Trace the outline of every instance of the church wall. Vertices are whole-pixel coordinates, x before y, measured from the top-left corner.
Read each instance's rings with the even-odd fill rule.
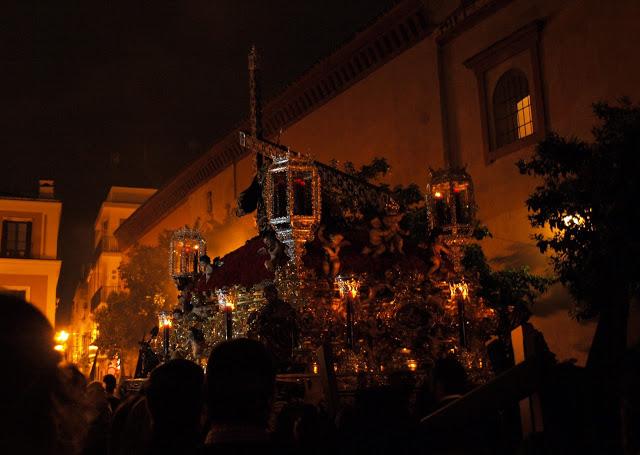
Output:
[[[633,1],[610,2],[588,1],[544,1],[532,2],[521,0],[509,5],[444,46],[451,144],[462,164],[467,164],[474,181],[480,219],[489,226],[495,238],[483,242],[483,247],[496,266],[515,265],[528,265],[538,272],[549,271],[548,261],[538,251],[531,239],[532,230],[528,222],[525,200],[537,183],[534,179],[520,175],[515,165],[517,161],[530,155],[535,147],[529,146],[487,164],[484,156],[478,88],[474,71],[465,67],[464,61],[536,19],[545,19],[545,25],[541,33],[540,58],[547,128],[566,137],[576,136],[591,141],[591,129],[595,122],[591,107],[593,101],[606,100],[613,102],[623,94],[640,101],[640,90],[635,81],[640,80],[640,65],[632,63],[629,57],[637,52],[640,36],[632,13],[638,9]],[[577,358],[580,363],[585,362],[594,328],[594,323],[580,324],[569,318],[570,299],[565,290],[557,286],[534,308],[533,322],[543,333],[552,350],[561,358]]]
[[[207,252],[211,257],[223,255],[243,245],[245,241],[257,235],[254,218],[250,215],[240,218],[236,217],[235,212],[237,195],[250,185],[254,173],[252,157],[246,157],[236,163],[235,167],[229,167],[192,193],[163,219],[143,235],[138,242],[148,245],[157,245],[159,237],[163,231],[177,229],[187,224],[193,227],[197,222],[207,242]],[[208,195],[211,191],[212,211],[208,211]]]
[[[442,143],[435,45],[432,39],[426,39],[414,46],[287,129],[282,136],[282,142],[294,149],[311,154],[317,159],[327,163],[334,159],[353,162],[357,166],[368,163],[375,157],[385,157],[393,168],[387,180],[391,184],[415,182],[423,187],[426,183],[428,165],[437,168],[443,165]]]

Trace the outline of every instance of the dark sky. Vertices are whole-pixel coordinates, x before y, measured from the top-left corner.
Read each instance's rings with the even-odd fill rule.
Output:
[[[55,178],[57,195],[63,202],[60,249],[63,266],[58,290],[63,302],[59,316],[65,319],[82,264],[90,260],[92,227],[98,208],[111,185],[160,186],[201,153],[230,127],[247,115],[247,84],[246,55],[251,43],[256,43],[261,54],[265,98],[269,98],[394,3],[390,0],[294,0],[122,1],[83,1],[49,0],[34,2],[24,0],[8,10],[4,7],[0,37],[1,65],[0,154],[0,192],[19,194],[35,192],[38,178]]]

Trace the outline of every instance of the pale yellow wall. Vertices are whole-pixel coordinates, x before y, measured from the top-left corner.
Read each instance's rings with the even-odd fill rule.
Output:
[[[96,246],[102,236],[113,236],[115,231],[120,225],[120,221],[128,218],[139,206],[139,204],[116,203],[110,202],[104,202],[101,207],[94,224],[94,244]],[[103,232],[103,223],[107,222],[107,231]]]
[[[5,219],[23,219],[27,221],[32,221],[32,257],[47,259],[57,259],[57,249],[58,235],[62,204],[58,201],[54,201],[31,199],[0,199],[0,231],[2,225],[1,221]]]
[[[12,289],[26,287],[29,291],[29,295],[28,300],[35,306],[43,312],[53,326],[55,323],[56,299],[56,288],[60,270],[61,261],[53,260],[17,259],[0,258],[0,289],[5,288]]]
[[[0,199],[0,231],[2,227],[1,221],[7,219],[23,220],[32,222],[32,232],[31,259],[0,258],[0,288],[27,290],[28,300],[43,312],[54,326],[55,324],[56,298],[56,289],[58,281],[61,263],[57,258],[57,247],[60,217],[62,204],[56,200],[20,199]]]

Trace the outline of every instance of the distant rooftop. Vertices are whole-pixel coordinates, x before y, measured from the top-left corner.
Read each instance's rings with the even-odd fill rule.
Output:
[[[143,203],[157,191],[157,189],[151,188],[130,187],[114,186],[110,189],[105,202],[140,204]]]
[[[27,200],[38,201],[61,202],[55,198],[55,181],[50,179],[38,179],[38,188],[31,191],[22,191],[19,193],[14,193],[0,192],[0,199],[11,200]]]

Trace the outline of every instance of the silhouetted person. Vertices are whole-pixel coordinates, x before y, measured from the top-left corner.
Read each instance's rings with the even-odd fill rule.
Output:
[[[71,382],[71,373],[58,366],[61,356],[53,349],[53,329],[43,314],[30,304],[20,299],[0,294],[0,350],[4,367],[3,372],[0,376],[0,390],[4,391],[0,404],[0,453],[5,454],[77,454],[81,450],[82,442],[86,429],[86,423],[81,408],[81,400]]]
[[[112,415],[106,392],[102,383],[98,381],[94,381],[87,386],[86,392],[86,396],[88,408],[89,425],[89,431],[85,447],[84,454],[91,455],[107,454],[109,449],[109,435]]]
[[[176,358],[155,368],[151,373],[146,391],[148,408],[150,412],[152,424],[152,439],[149,453],[193,453],[200,445],[200,419],[202,414],[204,374],[202,368],[190,361]]]
[[[116,409],[120,402],[120,399],[115,396],[115,391],[117,384],[115,376],[111,374],[108,374],[103,377],[103,381],[105,389],[107,395],[107,399],[110,405],[111,411],[115,412]]]
[[[273,357],[276,369],[280,372],[285,372],[291,367],[293,351],[298,342],[299,330],[295,310],[286,302],[279,297],[278,291],[275,285],[269,284],[264,288],[263,293],[266,303],[255,315],[255,326],[256,333],[252,334],[252,338],[256,336],[266,347],[269,352]]]
[[[452,357],[437,359],[433,370],[431,379],[432,391],[435,402],[436,409],[442,408],[461,397],[468,390],[468,381],[466,372],[464,368],[458,360]]]
[[[218,344],[212,351],[208,360],[206,383],[206,399],[211,427],[207,435],[206,442],[208,453],[256,453],[273,448],[267,430],[268,420],[274,395],[275,381],[275,373],[271,358],[265,347],[258,341],[246,339],[235,339]]]
[[[380,386],[367,389],[357,390],[353,407],[344,409],[340,416],[338,430],[341,441],[340,445],[348,453],[387,454],[395,454],[416,453],[412,448],[415,422],[410,413],[407,392],[402,388],[391,386]]]
[[[112,420],[110,450],[111,455],[136,455],[143,454],[149,449],[151,438],[151,419],[149,411],[147,407],[146,398],[142,393],[136,393],[134,394],[129,394],[118,407]]]
[[[424,450],[437,454],[487,453],[487,448],[482,437],[478,437],[478,432],[483,433],[486,424],[493,428],[493,416],[482,416],[483,422],[475,422],[473,427],[462,420],[451,426],[432,426],[433,421],[428,418],[422,421],[424,426],[420,431],[421,444]],[[456,358],[448,357],[437,360],[431,373],[431,387],[434,404],[430,414],[436,412],[447,412],[441,410],[460,398],[468,391],[468,383],[466,371],[462,365]],[[438,416],[430,416],[437,420]]]
[[[640,353],[640,345],[637,345],[627,351],[622,370],[621,387],[622,442],[625,454],[636,454],[640,453]]]

